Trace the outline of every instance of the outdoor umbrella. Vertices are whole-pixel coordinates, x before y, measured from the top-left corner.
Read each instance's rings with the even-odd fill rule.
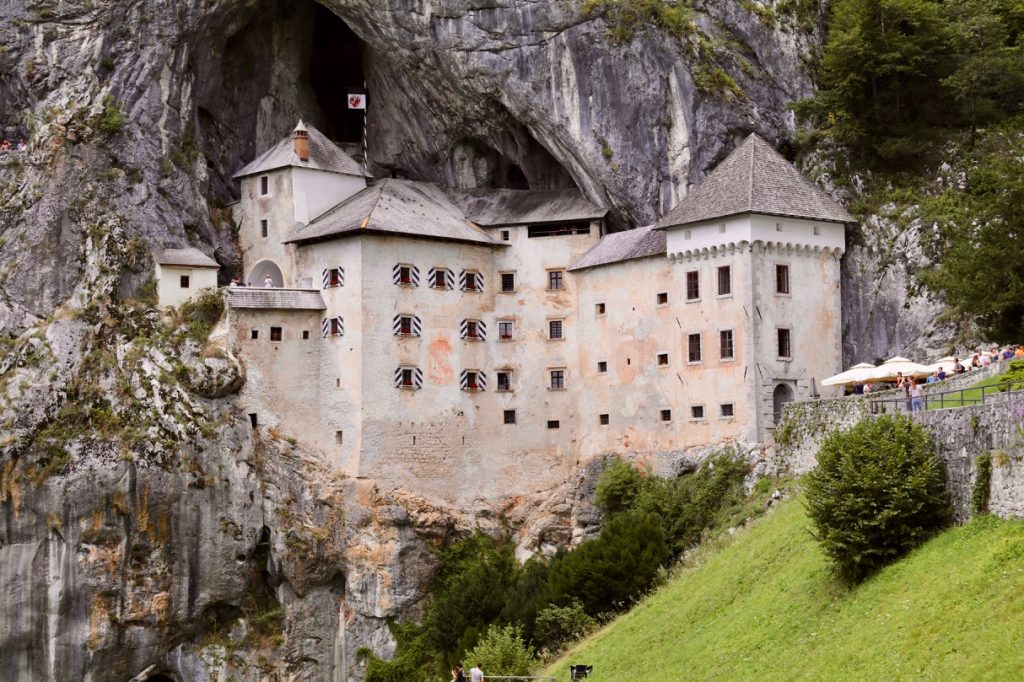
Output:
[[[825,379],[821,382],[823,386],[835,386],[862,383],[870,379],[870,372],[875,369],[875,366],[869,363],[860,363],[836,375]]]
[[[870,381],[895,381],[898,373],[902,373],[906,377],[919,377],[931,375],[930,367],[913,362],[906,358],[898,356],[891,358],[871,372]]]
[[[947,356],[927,366],[932,372],[936,372],[941,368],[943,369],[951,375],[956,358],[952,356]]]

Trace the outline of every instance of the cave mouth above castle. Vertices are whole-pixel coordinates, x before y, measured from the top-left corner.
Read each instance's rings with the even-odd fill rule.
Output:
[[[349,93],[354,92],[364,92],[365,82],[363,67],[363,43],[343,20],[322,5],[316,4],[314,11],[312,34],[312,43],[309,59],[309,84],[314,94],[322,116],[324,132],[330,138],[340,142],[358,143],[362,140],[365,110],[349,108]]]

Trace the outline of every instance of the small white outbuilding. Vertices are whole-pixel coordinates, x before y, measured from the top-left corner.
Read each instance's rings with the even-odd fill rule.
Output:
[[[166,249],[156,259],[156,273],[158,302],[161,307],[178,306],[190,298],[201,289],[217,287],[217,277],[219,266],[216,261],[195,248]]]

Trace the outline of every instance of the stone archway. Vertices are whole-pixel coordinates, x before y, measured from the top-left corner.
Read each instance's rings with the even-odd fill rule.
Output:
[[[263,260],[256,264],[249,273],[246,279],[247,284],[254,287],[261,287],[265,286],[265,279],[269,276],[273,282],[273,286],[279,288],[284,287],[284,282],[282,273],[279,267],[272,260]]]
[[[793,389],[787,384],[781,383],[775,386],[773,393],[773,410],[774,424],[778,425],[781,421],[783,409],[785,404],[794,400],[794,394]]]

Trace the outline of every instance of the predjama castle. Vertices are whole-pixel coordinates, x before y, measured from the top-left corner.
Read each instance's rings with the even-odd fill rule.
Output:
[[[229,288],[226,347],[244,363],[248,377],[241,397],[252,422],[331,454],[346,474],[445,498],[493,498],[550,488],[595,455],[631,452],[653,457],[691,447],[734,440],[765,442],[785,401],[811,396],[817,381],[841,369],[839,266],[850,216],[755,134],[750,136],[656,225],[611,234],[605,232],[605,211],[574,190],[446,190],[428,182],[374,178],[320,132],[300,123],[293,133],[238,172],[242,197],[234,206],[247,286]],[[161,303],[176,303],[209,278],[212,261],[191,249],[167,252],[159,259]]]

